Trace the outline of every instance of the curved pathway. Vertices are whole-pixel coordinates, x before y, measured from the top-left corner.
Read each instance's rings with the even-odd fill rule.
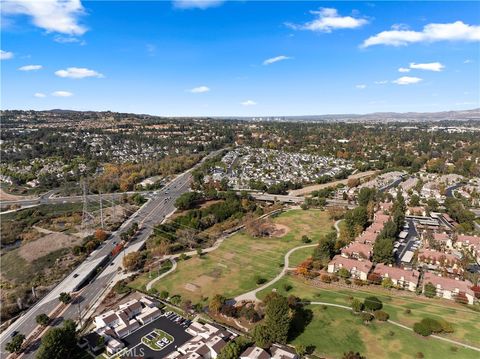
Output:
[[[172,268],[158,276],[148,283],[147,282],[146,288],[148,292],[152,287],[153,284],[157,281],[174,271],[177,267],[177,263],[174,258],[171,258],[169,259],[172,264]]]
[[[474,350],[480,352],[480,348],[473,346],[460,342],[440,336],[436,335],[430,335],[430,337],[437,339],[469,349]],[[325,302],[321,302],[313,301],[304,304],[315,305],[321,305],[335,307],[350,310],[351,312],[352,308],[344,305],[337,304]],[[387,322],[398,327],[411,331],[413,331],[413,329],[400,323],[390,320]]]
[[[293,248],[286,253],[284,257],[284,265],[282,270],[275,278],[261,286],[253,290],[238,296],[233,299],[237,302],[244,301],[258,301],[256,294],[260,291],[270,286],[281,279],[291,268],[289,268],[289,258],[291,254],[297,250],[305,248],[313,247],[317,246],[317,243],[313,244],[305,245]]]
[[[344,219],[340,219],[338,220],[334,223],[334,226],[337,233],[337,238],[341,237],[340,236],[340,230],[339,223]]]

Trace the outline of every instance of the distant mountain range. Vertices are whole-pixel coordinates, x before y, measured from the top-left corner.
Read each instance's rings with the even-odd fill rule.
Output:
[[[379,112],[367,114],[338,114],[316,115],[288,116],[256,116],[252,117],[232,116],[180,116],[176,117],[151,115],[145,114],[121,113],[106,111],[80,111],[60,109],[55,109],[44,111],[38,111],[6,110],[0,111],[2,115],[10,114],[33,113],[40,113],[44,116],[50,113],[55,116],[64,115],[69,119],[71,117],[87,118],[93,116],[100,118],[105,117],[124,118],[128,117],[142,120],[158,118],[176,118],[180,119],[203,118],[255,121],[292,122],[351,122],[374,123],[403,122],[427,122],[450,121],[480,121],[480,108],[475,109],[454,111],[432,112],[407,112],[403,113],[391,112]]]

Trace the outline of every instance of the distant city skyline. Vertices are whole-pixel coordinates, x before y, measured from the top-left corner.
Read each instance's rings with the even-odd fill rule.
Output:
[[[37,110],[60,109],[129,112],[171,116],[291,116],[337,114],[361,114],[377,112],[431,112],[480,108],[480,2],[343,2],[302,2],[191,0],[134,2],[116,1],[45,0],[39,1],[2,1],[1,65],[2,109],[30,109]]]

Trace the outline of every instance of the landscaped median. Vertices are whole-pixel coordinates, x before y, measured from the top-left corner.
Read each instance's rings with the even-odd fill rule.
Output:
[[[167,333],[159,329],[155,329],[155,330],[141,338],[142,343],[149,347],[151,350],[159,351],[164,349],[174,341],[173,337]]]

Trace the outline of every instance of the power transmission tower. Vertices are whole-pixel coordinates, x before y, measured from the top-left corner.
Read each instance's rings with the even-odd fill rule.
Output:
[[[81,226],[82,230],[86,230],[87,225],[94,217],[88,210],[88,204],[87,187],[85,179],[82,179],[81,182],[83,194],[82,195],[83,204],[82,219],[82,224]]]
[[[104,226],[103,209],[102,202],[102,193],[100,192],[99,191],[100,208],[100,215],[101,227],[103,230]]]

